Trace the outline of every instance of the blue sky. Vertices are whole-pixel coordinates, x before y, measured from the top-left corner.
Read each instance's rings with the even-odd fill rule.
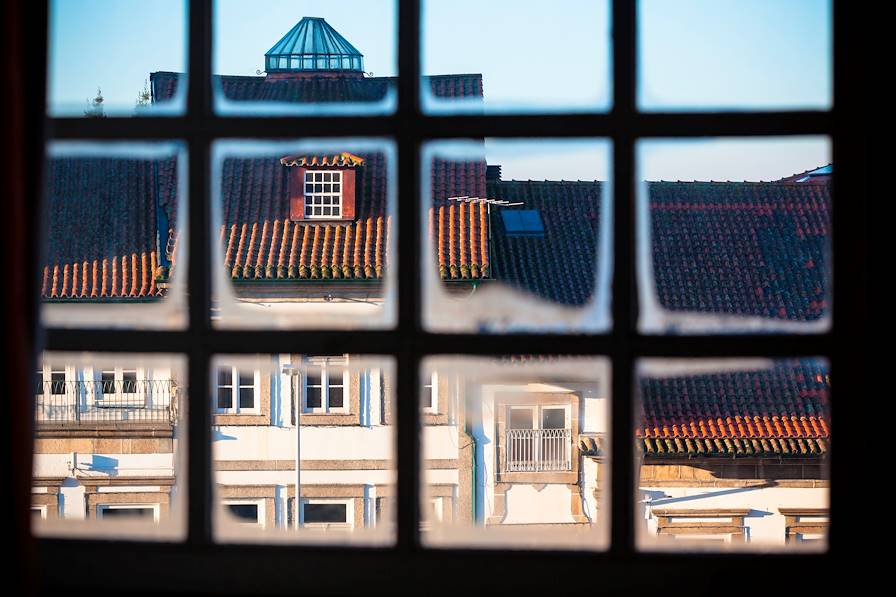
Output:
[[[639,6],[641,33],[640,106],[650,109],[826,108],[831,98],[830,52],[831,36],[830,0],[642,0]],[[604,0],[556,0],[550,4],[512,0],[423,0],[423,70],[425,74],[482,73],[487,109],[608,109],[611,96],[608,3]],[[131,114],[136,97],[151,71],[185,69],[186,3],[180,0],[52,0],[51,5],[49,103],[51,113],[80,115],[98,86],[102,88],[109,114]],[[251,75],[263,68],[263,54],[303,16],[322,16],[365,55],[365,69],[379,76],[396,75],[395,4],[390,0],[268,0],[264,1],[222,0],[215,5],[214,69],[216,73]],[[666,179],[773,179],[829,162],[827,144],[801,140],[789,143],[715,144],[713,150],[690,142],[662,152],[664,159],[644,172]],[[609,163],[605,145],[488,145],[488,160],[503,165],[505,178],[606,179]]]

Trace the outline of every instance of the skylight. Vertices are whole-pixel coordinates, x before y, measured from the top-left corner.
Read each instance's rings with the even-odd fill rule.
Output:
[[[503,210],[501,213],[506,233],[510,236],[544,236],[544,226],[539,210]]]

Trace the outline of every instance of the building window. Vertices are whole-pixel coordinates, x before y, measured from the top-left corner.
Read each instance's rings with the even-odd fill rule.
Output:
[[[99,407],[143,406],[143,398],[138,392],[138,369],[109,368],[98,372],[94,385],[95,398]]]
[[[307,170],[305,174],[305,219],[326,218],[340,218],[342,214],[342,172],[337,170],[322,171],[318,170]]]
[[[569,422],[570,408],[562,405],[540,406],[508,406],[506,437],[506,448],[505,471],[512,472],[571,471],[571,431]]]
[[[98,519],[122,519],[159,522],[159,508],[158,504],[134,505],[136,504],[108,504],[106,505],[98,505],[96,510]]]
[[[421,394],[422,408],[423,412],[433,414],[438,414],[438,374],[434,371],[431,377],[428,381],[428,383],[424,383]]]
[[[304,377],[303,398],[303,412],[310,413],[349,413],[346,391],[348,384],[348,371],[345,357],[322,357],[308,359],[307,371]]]
[[[32,506],[30,509],[32,517],[32,520],[45,520],[47,517],[47,511],[48,509],[46,505],[41,506]]]
[[[332,529],[343,529],[350,530],[353,525],[353,508],[352,499],[311,498],[301,500],[300,524],[304,527]]]
[[[217,372],[216,387],[216,410],[223,413],[242,414],[248,413],[257,414],[258,408],[257,392],[259,371],[242,371],[235,367],[220,367]]]
[[[264,500],[224,500],[222,504],[230,519],[230,523],[239,525],[264,527]]]

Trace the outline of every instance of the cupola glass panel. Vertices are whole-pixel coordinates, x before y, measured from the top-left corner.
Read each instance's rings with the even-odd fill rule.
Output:
[[[315,17],[304,17],[265,54],[265,66],[267,73],[306,71],[336,71],[363,72],[363,55],[350,43],[323,19]]]

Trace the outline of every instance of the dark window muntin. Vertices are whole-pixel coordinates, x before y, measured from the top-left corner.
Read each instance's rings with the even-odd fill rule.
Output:
[[[397,361],[397,393],[401,396],[417,392],[419,362],[424,354],[557,353],[557,335],[544,334],[505,336],[443,335],[423,332],[420,323],[420,291],[417,285],[420,262],[419,143],[431,138],[481,137],[610,137],[614,152],[613,329],[608,334],[563,336],[562,353],[611,356],[613,409],[611,450],[616,464],[611,469],[612,541],[608,553],[567,554],[558,559],[541,552],[501,552],[458,549],[439,550],[433,559],[420,547],[418,522],[419,468],[416,400],[397,400],[398,546],[379,550],[254,545],[251,555],[238,550],[239,565],[248,555],[270,565],[329,563],[334,557],[353,558],[338,577],[307,575],[291,590],[356,589],[361,579],[372,589],[387,590],[403,577],[398,563],[415,553],[414,576],[452,581],[442,573],[445,558],[460,558],[471,575],[532,562],[563,574],[567,588],[594,589],[598,576],[603,588],[666,586],[675,573],[693,589],[708,589],[716,573],[737,572],[757,561],[754,554],[688,555],[638,553],[634,548],[634,467],[634,445],[630,439],[634,365],[641,356],[699,357],[826,356],[845,387],[861,386],[861,357],[844,349],[848,337],[846,304],[864,302],[866,287],[837,283],[855,253],[864,256],[864,239],[838,235],[840,227],[854,233],[861,227],[865,196],[835,205],[832,226],[836,304],[831,332],[810,336],[644,336],[637,333],[634,276],[634,146],[636,138],[829,134],[838,171],[833,181],[834,195],[847,188],[862,195],[863,184],[849,160],[863,149],[861,139],[834,124],[844,120],[861,79],[847,64],[846,29],[859,29],[858,20],[843,1],[834,3],[834,107],[829,111],[728,113],[640,114],[635,109],[636,55],[636,5],[625,2],[612,3],[613,110],[607,114],[545,114],[429,117],[419,112],[420,34],[418,0],[398,0],[398,113],[379,117],[229,118],[211,114],[211,0],[193,0],[189,5],[189,61],[190,85],[185,116],[168,118],[96,119],[49,119],[45,114],[45,83],[34,77],[33,126],[48,133],[47,139],[129,139],[186,138],[189,146],[189,323],[188,330],[165,332],[49,329],[46,333],[46,350],[98,350],[114,352],[183,352],[189,356],[189,384],[194,396],[210,396],[209,359],[212,348],[224,353],[319,352],[322,344],[328,351],[394,355]],[[343,136],[393,136],[397,139],[399,192],[411,199],[399,202],[398,279],[399,321],[395,331],[293,331],[235,332],[210,327],[210,255],[209,144],[216,137],[285,138]],[[225,588],[231,551],[211,541],[211,409],[197,408],[188,420],[188,547],[197,552],[217,554],[213,567],[182,557],[173,562],[183,573],[200,574],[205,586]],[[119,542],[42,539],[44,586],[72,586],[66,572],[77,558],[80,563],[103,561],[103,575],[82,575],[86,582],[119,588],[134,580],[125,561],[139,555],[172,566],[164,545],[129,542],[125,551]],[[810,574],[830,554],[763,557],[764,577],[801,578],[820,587],[825,575]],[[47,4],[28,17],[25,38],[37,65],[47,66]],[[499,576],[503,586],[556,588],[554,575]],[[173,587],[163,574],[141,578],[144,586]],[[253,589],[279,587],[279,580],[252,577]],[[32,255],[39,251],[39,233],[30,236]],[[31,148],[36,162],[43,158],[43,147]],[[837,504],[838,484],[832,484],[832,506]],[[388,564],[396,574],[378,574]],[[832,551],[839,536],[829,532]],[[32,188],[44,188],[37,177]]]

